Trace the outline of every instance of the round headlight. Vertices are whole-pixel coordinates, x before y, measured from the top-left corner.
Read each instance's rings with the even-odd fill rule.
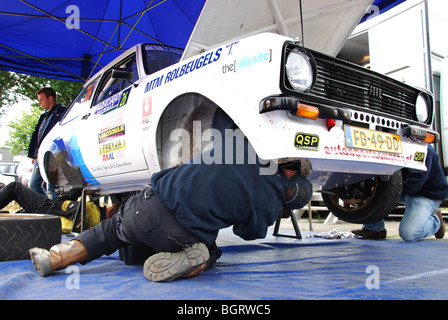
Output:
[[[286,61],[286,72],[288,80],[291,86],[296,90],[300,92],[304,92],[310,89],[312,85],[313,81],[313,70],[311,62],[309,57],[305,53],[301,51],[297,48],[294,48],[289,54]]]
[[[417,98],[416,103],[416,113],[418,121],[422,122],[426,122],[428,120],[429,114],[429,102],[427,98],[424,94],[420,94]]]

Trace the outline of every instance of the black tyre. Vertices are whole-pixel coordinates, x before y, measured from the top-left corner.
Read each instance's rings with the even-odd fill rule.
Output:
[[[28,251],[30,248],[37,247],[48,249],[52,246],[61,242],[61,222],[58,216],[34,214],[0,214],[0,261],[6,261],[30,259]]]
[[[327,190],[322,193],[322,197],[327,207],[331,212],[336,217],[347,222],[361,224],[375,222],[386,218],[396,207],[401,197],[402,189],[402,178],[401,171],[397,171],[387,179],[380,177],[373,177],[369,179],[353,185]]]

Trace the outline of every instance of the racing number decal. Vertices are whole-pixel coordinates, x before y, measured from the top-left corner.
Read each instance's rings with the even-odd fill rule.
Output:
[[[316,151],[318,150],[319,140],[319,136],[305,133],[296,133],[294,141],[294,146],[299,149],[309,150],[312,151]]]
[[[130,90],[129,88],[128,90],[124,91],[121,97],[118,107],[120,107],[124,106],[127,102]]]

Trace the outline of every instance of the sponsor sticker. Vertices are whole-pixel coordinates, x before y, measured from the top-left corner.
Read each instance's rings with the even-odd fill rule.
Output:
[[[101,155],[109,153],[126,148],[126,143],[125,139],[115,139],[113,140],[99,145],[99,154]]]
[[[117,126],[108,130],[104,131],[99,134],[98,135],[98,141],[99,143],[103,143],[109,140],[125,135],[125,125],[123,124],[118,126]]]
[[[306,133],[302,133],[298,132],[300,133],[296,133],[294,141],[294,146],[299,149],[313,151],[317,151],[319,146],[319,136],[311,134]]]
[[[418,162],[423,163],[425,158],[425,153],[423,152],[416,152],[414,156],[414,161]]]

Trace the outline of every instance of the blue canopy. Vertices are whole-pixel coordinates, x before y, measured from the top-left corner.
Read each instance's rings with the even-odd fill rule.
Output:
[[[361,23],[374,16],[383,13],[396,6],[406,1],[407,0],[375,0],[371,7],[366,11],[366,15],[361,19],[360,23]]]
[[[58,0],[41,1],[37,0],[2,0],[0,4],[0,69],[40,76],[70,80],[84,81],[97,72],[105,65],[127,49],[138,43],[152,43],[184,48],[188,40],[206,0]]]
[[[206,0],[32,0],[2,0],[0,4],[0,69],[40,76],[68,80],[85,81],[120,54],[137,43],[153,43],[185,48]],[[381,13],[406,0],[375,0],[374,5]],[[368,12],[364,18],[365,20],[372,12]]]

